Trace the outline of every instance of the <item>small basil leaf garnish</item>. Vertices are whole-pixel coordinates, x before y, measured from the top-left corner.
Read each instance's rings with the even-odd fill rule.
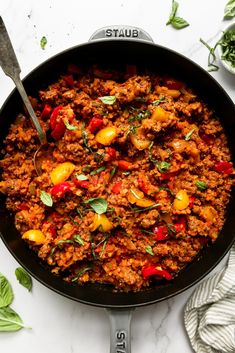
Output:
[[[103,103],[109,105],[110,105],[114,104],[116,100],[116,96],[102,96],[104,97],[99,97],[99,98],[102,102]]]
[[[16,267],[15,273],[16,277],[20,284],[30,291],[31,291],[32,287],[32,278],[30,276],[23,268],[19,267],[17,269]]]
[[[52,197],[50,193],[44,192],[46,191],[41,190],[40,193],[40,198],[43,203],[44,204],[49,207],[52,207],[53,203]]]
[[[92,198],[83,202],[85,204],[89,204],[94,211],[98,214],[102,214],[106,212],[108,207],[108,204],[106,200],[102,198]]]

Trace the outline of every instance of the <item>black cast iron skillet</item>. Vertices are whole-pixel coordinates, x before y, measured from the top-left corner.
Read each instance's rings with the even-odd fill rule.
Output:
[[[235,144],[233,140],[235,133],[235,108],[234,104],[220,85],[205,71],[193,62],[178,53],[158,45],[153,44],[150,37],[143,31],[137,28],[114,26],[97,31],[92,37],[90,42],[77,46],[58,54],[45,62],[32,71],[23,81],[28,95],[37,96],[38,89],[43,89],[58,78],[59,74],[66,71],[67,63],[73,63],[83,65],[101,64],[110,67],[119,67],[126,64],[135,64],[141,69],[147,69],[156,73],[166,73],[187,82],[208,105],[215,110],[224,126],[234,161],[235,151]],[[86,284],[82,286],[67,283],[60,278],[50,273],[48,269],[28,247],[21,238],[14,225],[14,217],[6,210],[4,197],[0,195],[0,230],[2,239],[11,253],[16,259],[32,276],[52,290],[64,296],[79,302],[109,309],[111,321],[111,353],[130,352],[130,340],[129,329],[131,310],[136,307],[152,304],[171,297],[185,290],[200,280],[214,268],[231,247],[235,236],[235,191],[233,187],[230,203],[228,205],[226,222],[217,240],[213,246],[204,249],[198,258],[184,269],[173,281],[153,284],[149,289],[136,293],[126,293],[115,291],[108,285]],[[14,90],[4,104],[0,113],[0,142],[6,136],[10,124],[22,109],[22,103],[18,93]]]

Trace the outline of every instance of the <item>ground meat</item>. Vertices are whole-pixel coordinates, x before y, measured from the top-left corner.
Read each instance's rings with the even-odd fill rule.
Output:
[[[49,138],[48,153],[39,152],[42,174],[38,176],[33,165],[33,156],[39,145],[36,132],[25,114],[19,114],[5,139],[4,155],[0,163],[2,169],[0,191],[6,195],[6,207],[15,214],[16,227],[23,238],[42,260],[50,266],[53,273],[60,275],[66,280],[81,284],[87,282],[110,283],[117,290],[138,291],[150,285],[152,281],[169,280],[193,260],[204,246],[214,242],[224,224],[234,173],[226,138],[222,125],[213,111],[183,83],[162,75],[138,74],[137,69],[132,67],[131,72],[103,70],[95,66],[87,71],[78,68],[73,74],[65,74],[47,88],[39,93],[37,98],[32,98],[37,116]]]

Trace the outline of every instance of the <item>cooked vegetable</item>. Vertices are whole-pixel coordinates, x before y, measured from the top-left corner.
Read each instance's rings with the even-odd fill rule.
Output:
[[[172,275],[167,271],[162,269],[162,267],[157,265],[149,265],[151,266],[147,266],[142,269],[142,275],[145,280],[148,280],[150,277],[155,276],[161,279],[162,278],[166,278],[164,279],[170,280],[172,279]]]
[[[173,207],[178,211],[183,210],[189,206],[189,197],[186,191],[184,190],[179,190],[176,195],[173,203]]]
[[[106,215],[102,214],[97,214],[97,212],[94,216],[93,222],[91,228],[91,230],[92,232],[98,229],[102,232],[108,232],[113,229],[113,225],[111,221],[108,219]]]
[[[56,185],[63,182],[67,180],[73,172],[75,168],[75,166],[73,163],[69,162],[63,162],[65,163],[58,164],[57,167],[54,168],[50,174],[50,177],[53,184]]]
[[[29,241],[36,245],[40,245],[44,244],[45,240],[46,239],[44,235],[40,230],[31,229],[27,231],[22,235],[22,239],[28,240]]]
[[[111,144],[114,140],[116,138],[117,134],[116,128],[114,126],[110,126],[102,129],[96,134],[96,141],[103,145],[107,146]]]

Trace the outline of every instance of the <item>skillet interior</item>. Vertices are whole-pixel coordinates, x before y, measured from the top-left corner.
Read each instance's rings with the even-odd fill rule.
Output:
[[[235,133],[235,109],[234,104],[219,84],[206,72],[193,62],[178,54],[166,48],[145,42],[130,40],[100,40],[75,47],[53,57],[38,67],[25,78],[24,84],[29,95],[36,96],[39,89],[45,88],[59,76],[60,72],[65,72],[68,63],[87,64],[99,63],[110,67],[122,64],[136,64],[141,68],[146,68],[154,72],[166,73],[187,82],[210,107],[215,110],[225,128],[234,161],[235,151],[235,143],[231,140]],[[5,198],[0,195],[0,230],[3,241],[17,261],[23,266],[37,279],[51,289],[74,300],[93,305],[108,307],[132,307],[150,304],[168,298],[181,292],[194,284],[207,274],[222,258],[232,245],[235,235],[235,188],[233,188],[231,200],[227,212],[227,219],[218,239],[213,246],[203,250],[200,256],[188,266],[171,282],[156,284],[147,290],[136,293],[130,293],[114,292],[110,286],[93,284],[88,284],[81,287],[64,281],[59,277],[52,275],[45,265],[39,264],[40,259],[27,246],[14,227],[14,219],[5,208]],[[22,102],[17,92],[13,91],[5,103],[0,113],[0,142],[6,136],[10,124],[22,109]]]

